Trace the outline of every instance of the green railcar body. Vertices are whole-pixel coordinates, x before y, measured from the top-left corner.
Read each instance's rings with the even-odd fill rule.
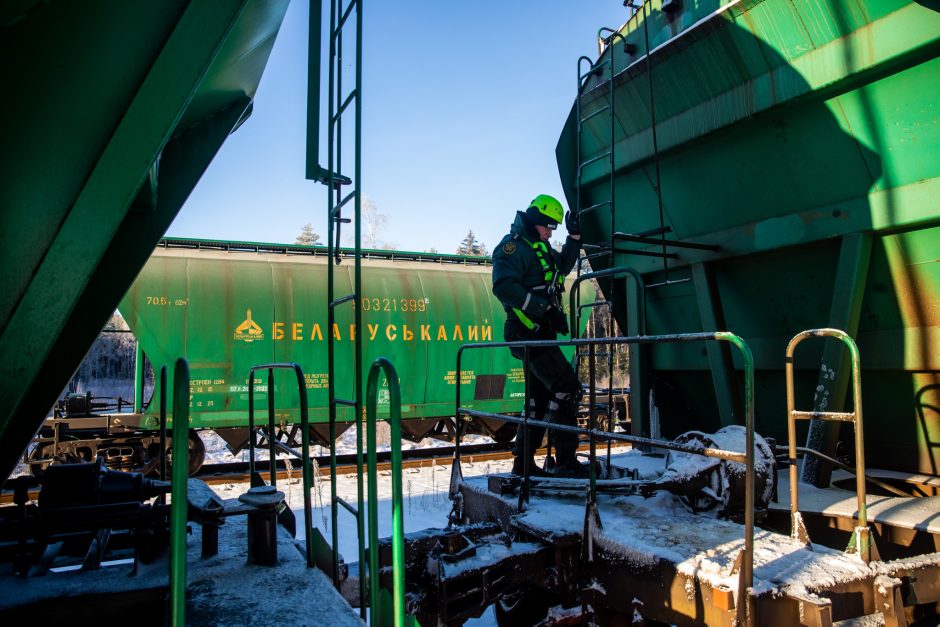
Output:
[[[0,112],[0,365],[0,476],[7,476],[131,282],[226,138],[251,115],[254,95],[288,6],[288,0],[241,0],[126,2],[111,0],[88,0],[81,2],[0,2],[0,81],[4,90]]]
[[[247,425],[249,369],[260,364],[294,362],[304,370],[311,422],[328,422],[326,335],[332,333],[337,343],[337,398],[352,398],[353,342],[363,341],[366,368],[380,355],[394,362],[402,384],[402,419],[431,419],[455,415],[456,353],[461,344],[502,340],[505,312],[491,292],[491,266],[487,258],[381,251],[367,252],[363,261],[363,295],[356,305],[362,307],[363,330],[353,328],[352,307],[341,310],[332,329],[327,328],[326,275],[328,259],[325,248],[166,240],[157,248],[118,307],[152,363],[159,367],[182,355],[189,360],[192,382],[191,421],[194,428],[238,427]],[[495,413],[514,413],[523,409],[524,384],[521,363],[504,350],[468,351],[462,361],[461,395],[471,407]],[[278,422],[293,423],[299,418],[299,396],[293,373],[275,378],[274,398]],[[257,420],[267,420],[268,378],[259,372],[254,380]],[[336,294],[352,293],[352,264],[340,264]],[[151,403],[141,424],[145,429],[158,427],[158,406]],[[338,406],[337,418],[344,423],[355,420],[353,407]],[[593,301],[593,288],[582,285],[582,302]]]
[[[598,256],[594,267],[631,266],[644,275],[648,334],[728,330],[745,337],[756,358],[757,429],[786,441],[785,349],[790,338],[806,328],[838,327],[856,337],[861,354],[865,438],[870,466],[936,475],[940,469],[940,168],[940,4],[894,0],[755,0],[688,3],[651,1],[621,27],[581,85],[581,108],[573,107],[558,143],[557,159],[570,205],[589,209],[583,217],[586,242],[609,245],[613,234],[652,234],[653,242],[617,236],[614,258]],[[740,361],[720,348],[687,344],[655,347],[646,356],[665,435],[672,436],[692,428],[710,432],[725,424],[740,423]],[[835,342],[815,340],[796,354],[798,409],[851,408],[848,359]],[[813,433],[809,444],[835,455],[837,440],[851,441],[851,429],[833,425]],[[603,283],[623,328],[627,327],[630,285]],[[647,407],[636,428],[649,433]],[[670,242],[705,244],[704,248],[670,246]],[[614,210],[607,204],[613,188]]]

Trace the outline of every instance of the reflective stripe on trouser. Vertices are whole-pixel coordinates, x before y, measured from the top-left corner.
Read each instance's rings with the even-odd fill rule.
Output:
[[[581,386],[573,369],[558,346],[531,350],[529,361],[529,401],[530,417],[541,418],[554,423],[575,426],[577,407],[581,394]],[[549,434],[551,441],[557,452],[557,457],[560,462],[574,459],[577,445],[577,435],[570,433],[551,430]],[[531,427],[529,438],[530,455],[541,442],[545,429],[541,427]],[[520,431],[515,443],[514,451],[515,455],[522,455],[523,439]],[[513,356],[522,359],[522,351],[514,350]],[[507,333],[507,340],[528,339],[533,338],[510,338]]]

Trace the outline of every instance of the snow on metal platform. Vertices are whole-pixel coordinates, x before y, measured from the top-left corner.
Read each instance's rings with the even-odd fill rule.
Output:
[[[884,496],[867,494],[866,501],[869,522],[904,529],[921,531],[934,535],[940,535],[940,496],[913,497]],[[830,487],[821,489],[808,484],[800,483],[798,500],[800,511],[805,514],[819,514],[846,519],[854,519],[857,515],[857,504],[856,491]],[[788,470],[778,470],[778,499],[769,504],[770,510],[790,512],[790,488]]]
[[[233,517],[219,527],[219,554],[206,558],[201,558],[202,526],[191,522],[192,533],[187,536],[187,596],[186,621],[188,625],[290,624],[302,625],[361,626],[362,622],[358,615],[333,587],[329,578],[320,569],[307,567],[299,545],[286,530],[278,526],[278,562],[276,566],[247,565],[247,517]],[[0,617],[25,615],[37,607],[56,615],[69,615],[72,611],[99,612],[120,606],[138,616],[134,621],[144,624],[162,624],[168,590],[168,560],[160,559],[150,565],[139,565],[136,575],[129,560],[93,571],[52,572],[42,577],[21,578],[13,575],[0,577]],[[56,612],[55,605],[63,607],[61,612]]]
[[[187,623],[191,625],[245,624],[249,623],[268,624],[326,625],[337,627],[363,625],[358,615],[333,587],[330,579],[319,568],[307,568],[300,544],[278,525],[278,565],[270,567],[247,564],[247,527],[245,518],[239,517],[228,521],[219,528],[219,554],[205,559],[200,557],[202,527],[195,524],[193,534],[188,538]]]
[[[731,572],[734,562],[744,543],[743,525],[706,514],[693,514],[672,493],[660,492],[648,499],[638,496],[598,496],[598,509],[602,526],[595,534],[596,544],[622,556],[632,564],[654,564],[664,560],[675,563],[678,571],[706,580],[713,586],[737,588],[737,575]],[[842,552],[822,547],[811,550],[788,536],[758,529],[755,534],[755,591],[760,592],[784,586],[802,585],[808,587],[828,585],[870,574],[868,567],[861,561]],[[584,525],[585,509],[584,496],[559,495],[551,497],[532,496],[526,510],[514,518],[514,523],[538,531],[545,537],[581,536]],[[504,501],[507,508],[515,510],[516,497],[490,494],[484,478],[464,479],[463,489]]]
[[[533,538],[576,552],[584,580],[594,582],[594,606],[628,614],[632,608],[647,618],[681,624],[701,621],[711,625],[730,625],[741,619],[737,558],[744,546],[744,525],[706,513],[693,514],[676,496],[663,490],[650,497],[599,494],[597,508],[601,524],[593,531],[594,566],[587,567],[582,545],[585,522],[585,499],[583,494],[533,494],[524,512],[517,511],[518,496],[490,493],[486,478],[469,478],[460,485],[470,522],[498,521],[521,540]],[[903,624],[903,605],[936,602],[934,586],[940,567],[940,554],[912,555],[904,559],[868,565],[854,555],[820,545],[809,547],[787,535],[757,528],[754,539],[754,583],[748,598],[747,620],[762,624],[830,624],[835,621],[872,615],[881,610],[886,624]],[[934,498],[905,504],[901,511],[896,499],[877,512],[884,517],[892,517],[933,528],[936,523],[930,516]],[[636,453],[614,459],[615,465],[639,466],[640,476],[655,476],[663,461],[648,457],[638,458]],[[870,497],[869,502],[878,505],[880,497]],[[779,486],[779,494],[787,494],[785,485]],[[919,590],[913,581],[922,580]]]

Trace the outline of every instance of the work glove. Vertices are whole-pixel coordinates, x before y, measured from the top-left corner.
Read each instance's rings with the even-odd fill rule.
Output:
[[[569,332],[568,319],[562,310],[555,306],[553,306],[546,310],[545,317],[553,331],[562,335],[567,335]]]
[[[577,213],[569,210],[566,214],[565,219],[565,225],[569,235],[578,236],[581,234],[581,230],[580,219]]]

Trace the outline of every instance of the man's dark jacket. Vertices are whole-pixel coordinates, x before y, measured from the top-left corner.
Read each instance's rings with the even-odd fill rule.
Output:
[[[533,246],[541,241],[538,234],[524,212],[518,212],[509,234],[502,239],[493,254],[493,292],[504,306],[510,319],[516,317],[511,308],[518,309],[535,322],[542,323],[547,309],[552,305],[547,293],[548,283],[545,279],[545,271]],[[577,260],[580,249],[580,242],[568,237],[560,253],[545,242],[543,256],[550,259],[549,263],[564,276],[571,272]]]

